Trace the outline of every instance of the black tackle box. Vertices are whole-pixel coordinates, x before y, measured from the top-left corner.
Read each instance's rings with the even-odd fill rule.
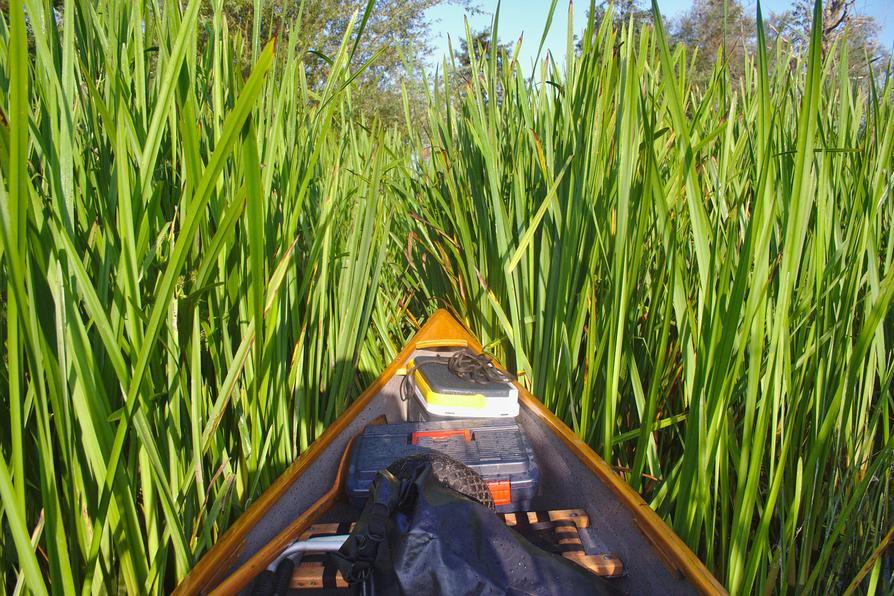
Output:
[[[530,502],[537,495],[540,475],[530,443],[515,419],[463,419],[447,421],[413,422],[367,426],[352,449],[346,483],[347,493],[352,504],[362,508],[376,474],[398,459],[411,455],[433,451],[443,453],[474,469],[487,481],[499,512],[521,511],[530,509]]]

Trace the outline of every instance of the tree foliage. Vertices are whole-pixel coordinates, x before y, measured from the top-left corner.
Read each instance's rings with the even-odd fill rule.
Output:
[[[598,26],[603,20],[610,9],[614,26],[617,27],[625,27],[632,20],[634,25],[634,29],[637,30],[643,25],[652,23],[652,13],[647,4],[640,0],[616,0],[615,2],[605,1],[598,3],[594,3],[592,13],[589,8],[587,11],[588,17],[592,16],[593,22]]]
[[[836,44],[846,43],[849,57],[849,70],[852,80],[863,81],[872,72],[879,73],[884,70],[891,53],[881,44],[878,36],[880,28],[873,16],[859,13],[854,0],[825,0],[822,11],[823,27],[821,34],[823,57],[827,56]],[[789,10],[772,14],[769,19],[769,30],[772,41],[780,40],[791,45],[797,54],[804,55],[809,45],[813,4],[812,0],[795,0]],[[833,55],[834,60],[838,60],[839,55]]]
[[[460,38],[458,51],[454,55],[454,62],[455,70],[466,83],[470,82],[473,72],[476,67],[478,71],[486,67],[486,62],[491,53],[495,52],[497,68],[501,68],[504,57],[511,55],[511,49],[509,44],[499,40],[493,41],[491,29],[485,29],[471,32],[471,40],[464,37]]]
[[[418,99],[422,92],[419,86],[426,59],[432,52],[432,23],[426,15],[427,10],[440,4],[452,4],[472,11],[476,10],[473,0],[376,0],[356,49],[353,61],[356,66],[376,58],[355,82],[354,106],[369,117],[378,117],[387,122],[402,120],[401,83],[406,84],[409,93]],[[226,0],[223,4],[223,12],[230,28],[241,32],[244,43],[251,43],[255,25],[255,11],[260,8],[259,28],[262,41],[275,35],[285,38],[290,34],[297,34],[299,49],[305,52],[305,72],[310,89],[325,83],[329,69],[328,59],[338,48],[353,14],[358,11],[362,16],[367,5],[367,0],[285,0],[277,2],[252,0]],[[213,11],[209,8],[204,18],[211,19]]]
[[[746,66],[746,56],[755,50],[755,21],[741,0],[695,0],[691,7],[674,22],[671,31],[672,41],[699,51],[690,65],[690,75],[696,84],[705,85],[709,81],[719,57],[726,62],[733,78],[740,79]],[[859,12],[853,0],[824,0],[822,10],[823,25],[821,49],[824,58],[842,42],[847,44],[850,75],[853,80],[864,81],[870,72],[882,73],[890,55],[878,40],[879,27],[873,17]],[[794,0],[790,9],[767,17],[768,43],[772,48],[778,42],[792,46],[792,59],[805,56],[810,40],[814,0]],[[832,59],[838,61],[840,54],[833,53]],[[625,0],[622,5],[636,2]]]
[[[489,58],[493,51],[496,58],[496,70],[501,70],[505,59],[512,54],[510,44],[498,40],[492,41],[492,29],[486,28],[481,30],[470,31],[470,37],[460,37],[457,50],[452,54],[452,63],[450,68],[451,92],[453,100],[458,100],[465,95],[473,84],[473,79],[477,77],[483,86],[485,77],[484,71],[487,67]],[[500,84],[496,84],[495,91],[499,102],[502,97],[503,91]]]
[[[632,20],[634,32],[639,32],[643,26],[652,25],[652,11],[645,6],[643,0],[618,0],[614,2],[610,0],[599,2],[593,1],[586,12],[586,22],[591,23],[589,30],[593,31],[594,38],[606,17],[610,14],[613,26],[617,29],[625,28]],[[575,46],[578,55],[583,51],[583,39],[577,39]]]
[[[754,20],[746,12],[740,0],[695,0],[690,9],[679,18],[673,31],[673,40],[698,51],[691,65],[693,81],[698,85],[707,83],[713,71],[718,57],[726,62],[733,77],[737,79],[741,77],[745,66],[745,56],[754,46]]]

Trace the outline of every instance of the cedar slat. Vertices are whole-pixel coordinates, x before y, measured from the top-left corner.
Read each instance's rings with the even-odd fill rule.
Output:
[[[616,555],[610,554],[603,554],[589,555],[579,552],[567,552],[562,555],[572,561],[585,568],[596,575],[604,577],[615,577],[623,575],[623,565],[620,559]]]
[[[583,509],[567,509],[541,512],[519,512],[500,514],[507,526],[518,526],[518,516],[522,514],[529,524],[545,530],[551,528],[556,535],[557,544],[570,548],[561,553],[563,557],[576,563],[594,574],[605,577],[615,577],[623,574],[623,564],[615,554],[600,554],[588,555],[584,552],[579,530],[589,527],[589,517]],[[303,561],[295,570],[292,581],[292,588],[323,588],[326,566],[318,561]],[[312,525],[301,535],[301,540],[306,540],[312,537],[334,535],[338,533],[343,524],[335,523],[321,523]],[[336,587],[341,588],[349,586],[338,571],[335,572]],[[548,518],[550,522],[538,522],[543,518]],[[349,529],[353,529],[353,522]]]
[[[500,515],[508,526],[513,526],[518,525],[518,515],[525,515],[529,524],[543,523],[538,521],[538,517],[546,517],[552,522],[569,521],[574,523],[577,528],[588,528],[590,524],[589,516],[584,509],[566,509],[564,510],[553,510],[542,512],[523,512],[505,513]]]
[[[292,577],[291,588],[297,589],[324,588],[324,581],[325,567],[323,563],[319,562],[302,562],[295,570]],[[335,588],[347,588],[348,584],[339,572],[335,571]]]

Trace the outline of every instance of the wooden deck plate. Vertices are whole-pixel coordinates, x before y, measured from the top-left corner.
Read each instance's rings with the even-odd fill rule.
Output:
[[[588,515],[584,509],[566,509],[564,510],[554,510],[542,512],[520,512],[499,514],[508,526],[512,527],[523,521],[519,516],[524,514],[528,524],[535,524],[547,521],[551,522],[566,521],[573,522],[577,528],[588,528],[590,524]]]
[[[618,577],[624,574],[622,561],[616,555],[608,554],[588,555],[584,553],[569,552],[562,555],[564,557],[587,569],[594,574],[603,577]]]
[[[301,564],[295,568],[291,583],[292,589],[348,588],[349,584],[344,579],[338,570],[334,569],[334,565],[321,560],[315,560],[307,561],[303,560]]]
[[[578,528],[588,528],[590,524],[589,517],[584,509],[567,509],[540,512],[519,512],[497,514],[503,519],[507,526],[513,527],[519,523],[518,515],[524,513],[528,524],[549,523],[568,521]],[[307,540],[312,537],[319,536],[326,536],[349,533],[353,527],[353,522],[344,522],[340,523],[323,523],[313,524],[301,534],[299,540]],[[564,531],[561,527],[557,527],[557,531]]]
[[[610,553],[586,554],[578,531],[589,527],[589,517],[583,509],[568,509],[536,512],[522,512],[498,514],[508,526],[524,526],[527,531],[542,532],[552,530],[552,541],[556,546],[553,550],[596,575],[604,577],[617,577],[624,574],[623,564],[618,556]],[[315,588],[347,588],[348,584],[332,564],[327,562],[323,555],[310,555],[301,560],[301,564],[297,566],[293,575],[291,586],[296,589]],[[301,534],[300,540],[307,540],[311,538],[349,533],[353,528],[354,522],[313,524]]]

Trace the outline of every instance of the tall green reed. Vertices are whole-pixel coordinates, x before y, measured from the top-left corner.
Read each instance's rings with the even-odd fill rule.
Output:
[[[758,55],[750,58],[744,81],[735,81],[721,58],[706,88],[695,88],[686,76],[690,56],[684,48],[670,48],[656,4],[654,29],[613,28],[610,16],[584,31],[579,56],[574,56],[570,24],[565,66],[545,61],[532,81],[507,57],[472,66],[474,77],[459,102],[450,100],[450,67],[434,88],[427,129],[415,142],[432,153],[417,184],[414,266],[420,278],[521,375],[530,388],[623,473],[734,592],[843,590],[890,528],[890,399],[894,357],[885,337],[892,332],[892,132],[890,79],[860,88],[847,78],[847,48],[834,48],[838,63],[822,59],[816,26],[809,55],[796,56],[786,47],[767,48],[758,8]]]
[[[569,24],[565,62],[543,61],[530,79],[514,56],[472,56],[474,77],[457,86],[447,64],[434,79],[423,124],[405,97],[406,131],[386,130],[355,115],[350,82],[363,68],[351,54],[366,19],[352,21],[324,86],[309,88],[295,38],[264,45],[257,26],[250,40],[231,34],[217,0],[206,32],[199,28],[199,2],[65,3],[58,19],[47,1],[16,0],[0,23],[0,264],[5,422],[0,429],[1,574],[5,587],[18,591],[168,591],[233,520],[387,363],[411,330],[436,306],[449,306],[550,407],[623,473],[734,592],[842,590],[852,580],[871,591],[885,588],[882,559],[873,555],[890,526],[892,330],[892,91],[890,78],[857,87],[847,77],[848,48],[797,56],[781,45],[766,48],[758,12],[758,50],[737,82],[721,58],[707,86],[696,88],[687,75],[691,53],[668,46],[663,28],[614,28],[610,16],[584,31],[579,53]]]
[[[11,413],[3,426],[0,486],[5,520],[2,581],[7,588],[40,592],[167,592],[237,514],[334,419],[393,354],[394,348],[367,340],[388,248],[392,133],[353,125],[349,81],[365,67],[352,61],[353,38],[362,33],[362,20],[349,26],[324,87],[308,89],[296,40],[280,39],[261,46],[231,35],[216,1],[212,32],[200,40],[199,3],[64,3],[59,20],[48,2],[13,2],[2,26],[3,132],[2,268],[5,347],[3,400]],[[253,69],[245,73],[234,67],[251,50]]]

